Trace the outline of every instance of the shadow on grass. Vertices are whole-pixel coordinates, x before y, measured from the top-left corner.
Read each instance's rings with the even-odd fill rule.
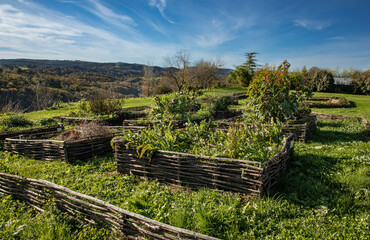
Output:
[[[347,125],[341,121],[330,121],[326,122],[318,122],[318,128],[314,134],[310,137],[310,141],[315,143],[328,144],[333,144],[339,142],[363,141],[369,141],[368,136],[365,128],[360,125]]]
[[[354,108],[358,106],[357,105],[355,102],[351,101],[349,101],[350,103],[350,108]]]
[[[313,154],[302,154],[296,153],[289,169],[287,173],[281,177],[279,184],[274,194],[285,196],[283,197],[297,204],[311,207],[319,205],[329,205],[333,195],[340,186],[335,182],[331,181],[329,176],[331,172],[335,171],[336,159],[330,157]]]
[[[311,137],[310,140],[313,142],[324,144],[327,144],[339,142],[362,141],[366,141],[366,134],[363,132],[353,133],[349,133],[338,131],[319,130],[319,133]]]
[[[308,146],[304,144],[298,145],[289,169],[287,173],[281,177],[277,188],[273,194],[281,197],[295,204],[315,208],[319,206],[324,206],[333,209],[340,213],[347,213],[359,207],[353,194],[340,181],[337,174],[343,168],[342,156],[339,151],[336,155],[334,143],[341,141],[347,142],[366,141],[367,136],[359,124],[351,124],[347,122],[337,121],[333,122],[321,122],[317,131],[311,138],[312,143],[319,143],[331,148],[333,152],[329,153],[324,151],[317,150],[311,146]]]
[[[88,164],[92,166],[98,166],[105,162],[110,161],[114,158],[113,153],[114,152],[110,152],[103,155],[97,156],[96,156],[82,160],[77,160],[71,165],[83,166],[88,165]]]

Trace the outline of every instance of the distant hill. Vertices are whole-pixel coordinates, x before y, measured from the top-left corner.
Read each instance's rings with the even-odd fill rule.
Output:
[[[97,73],[113,77],[119,77],[133,75],[143,76],[143,66],[146,65],[138,64],[134,64],[118,62],[114,63],[103,63],[82,61],[58,60],[47,60],[25,59],[0,59],[0,66],[5,69],[12,69],[17,68],[26,69],[30,69],[37,72],[43,72],[43,69],[49,68],[58,69],[70,69],[70,71],[60,71],[60,74],[65,73],[69,73],[72,71],[77,71],[85,73]],[[164,69],[160,67],[154,67],[153,70],[155,75],[161,74]]]
[[[54,103],[60,101],[66,102],[73,101],[77,101],[83,98],[91,98],[99,95],[109,97],[136,97],[140,95],[144,64],[133,64],[117,62],[118,63],[101,63],[81,61],[20,59],[0,59],[0,109],[17,108],[30,111],[48,107]],[[161,76],[164,69],[160,67],[153,67],[153,72],[154,76]]]
[[[144,65],[118,62],[114,63],[102,63],[82,61],[56,60],[16,59],[0,59],[0,110],[17,107],[18,108],[29,111],[46,108],[59,101],[67,102],[72,101],[77,101],[83,98],[92,98],[99,95],[101,96],[122,98],[127,97],[138,97],[141,93],[142,78],[144,74]],[[166,69],[156,66],[152,68],[154,77],[161,77]],[[219,76],[228,76],[230,69],[222,69],[216,74]]]

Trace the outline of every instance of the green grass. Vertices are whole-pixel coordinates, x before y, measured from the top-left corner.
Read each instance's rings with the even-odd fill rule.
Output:
[[[247,91],[247,88],[243,87],[218,87],[220,88],[216,88],[204,90],[201,92],[203,92],[203,96],[216,97],[226,95],[230,95],[236,93],[242,93]]]
[[[369,122],[370,120],[370,112],[369,108],[370,104],[370,96],[364,95],[343,94],[335,93],[319,93],[315,92],[313,97],[343,97],[347,99],[351,102],[352,106],[353,107],[347,108],[313,108],[312,111],[315,112],[331,114],[343,115],[354,116],[358,116],[365,117]]]
[[[283,176],[276,191],[265,197],[252,199],[242,195],[231,193],[222,193],[204,189],[197,191],[189,191],[164,185],[154,181],[141,180],[132,176],[116,174],[113,156],[109,155],[73,165],[62,162],[48,162],[38,161],[18,156],[11,156],[0,152],[0,171],[28,177],[45,179],[83,193],[91,195],[115,205],[163,222],[224,239],[291,239],[296,238],[327,239],[367,239],[369,227],[370,152],[369,138],[360,122],[356,120],[339,121],[319,122],[319,130],[307,144],[297,143],[295,147],[295,156],[288,173]]]
[[[70,112],[77,109],[77,107],[76,103],[71,103],[66,106],[57,109],[51,110],[47,110],[36,111],[25,113],[23,114],[28,118],[34,120],[39,120],[43,118],[51,118],[55,117],[64,116],[68,115],[69,113]]]
[[[146,97],[144,98],[129,98],[125,100],[124,104],[125,108],[138,107],[150,106],[153,102],[153,100],[152,102],[153,97]]]
[[[37,213],[23,202],[11,199],[11,196],[0,196],[0,239],[82,239],[108,239],[110,234],[107,230],[94,228],[90,226],[83,226],[66,217],[56,208],[52,202],[48,203],[45,209],[46,211],[42,213]]]

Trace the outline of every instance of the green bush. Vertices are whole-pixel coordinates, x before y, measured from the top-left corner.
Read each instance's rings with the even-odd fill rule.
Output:
[[[58,122],[55,118],[43,118],[37,121],[37,123],[38,125],[45,126],[55,125],[59,123]]]
[[[154,101],[154,105],[151,110],[149,114],[149,118],[153,120],[183,120],[189,118],[189,111],[199,110],[200,106],[195,100],[194,97],[189,97],[189,96],[177,93],[173,93],[167,95],[157,96],[153,99]]]
[[[229,106],[234,102],[232,97],[230,96],[220,96],[222,97],[218,97],[209,99],[208,104],[207,102],[206,110],[209,112],[210,116],[215,117],[221,114],[223,114],[227,112],[229,112]]]
[[[6,117],[1,121],[1,125],[6,128],[21,127],[25,127],[32,126],[33,124],[33,122],[25,117],[25,116],[18,114],[14,115],[11,115]]]
[[[229,78],[232,82],[236,82],[239,85],[245,87],[247,87],[252,79],[253,75],[253,72],[251,68],[247,67],[242,65],[243,66],[236,66],[236,68],[235,70],[230,72],[229,77]]]
[[[308,70],[307,77],[310,83],[310,85],[313,91],[320,92],[330,92],[334,91],[334,78],[331,72],[328,71],[324,69],[320,69],[316,67],[312,67],[309,71]]]
[[[290,79],[288,75],[288,71],[290,66],[288,62],[284,61],[284,63],[278,67],[277,71],[262,70],[256,74],[256,75],[248,88],[247,94],[248,98],[247,102],[247,107],[253,110],[253,116],[257,121],[270,122],[272,118],[274,122],[285,121],[289,119],[293,119],[299,117],[299,103],[304,101],[304,96],[309,96],[311,93],[306,80],[302,78],[298,81],[299,85],[296,86],[296,91],[292,92]]]
[[[137,115],[127,110],[119,110],[121,111],[117,111],[112,114],[108,115],[104,115],[102,119],[109,125],[121,125],[123,120],[132,119],[136,117]]]
[[[122,110],[124,103],[124,99],[111,99],[107,98],[103,99],[97,98],[96,99],[92,99],[88,101],[84,100],[84,99],[80,101],[78,106],[80,111],[87,113],[91,113],[99,115],[104,115],[109,114],[107,115],[114,113],[114,112]]]
[[[364,94],[369,95],[370,93],[370,70],[368,70],[361,74],[362,73],[359,73],[355,74],[352,78],[353,79],[352,83],[353,85],[354,93],[360,94]]]

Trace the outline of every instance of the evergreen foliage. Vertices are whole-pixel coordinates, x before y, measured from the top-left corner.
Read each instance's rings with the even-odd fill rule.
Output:
[[[308,70],[307,77],[310,83],[311,87],[313,91],[322,92],[330,92],[334,91],[334,78],[331,72],[325,69],[320,69],[316,67],[312,67],[309,71]]]

